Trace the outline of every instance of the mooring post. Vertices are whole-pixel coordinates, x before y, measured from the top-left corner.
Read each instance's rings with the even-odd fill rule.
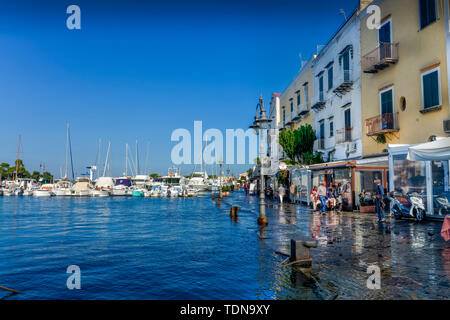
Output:
[[[237,219],[238,215],[238,211],[240,210],[240,207],[231,207],[230,210],[230,217],[233,219]]]
[[[299,266],[306,268],[312,267],[312,260],[310,256],[310,248],[317,248],[318,244],[318,240],[296,239],[291,239],[291,253],[290,260],[294,265]]]
[[[216,206],[220,206],[220,199],[216,199]]]

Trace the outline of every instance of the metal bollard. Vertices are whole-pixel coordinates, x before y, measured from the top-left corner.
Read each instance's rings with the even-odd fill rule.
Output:
[[[233,219],[237,219],[238,215],[238,211],[240,210],[240,207],[231,207],[230,210],[230,217]]]
[[[291,252],[290,261],[295,262],[294,264],[301,267],[306,268],[312,268],[312,260],[310,256],[310,248],[317,248],[318,244],[318,240],[296,239],[291,239]]]

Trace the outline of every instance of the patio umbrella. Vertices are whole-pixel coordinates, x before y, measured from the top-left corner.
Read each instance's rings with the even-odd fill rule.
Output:
[[[450,138],[437,138],[436,141],[420,144],[409,148],[407,159],[411,161],[443,161],[450,160]]]

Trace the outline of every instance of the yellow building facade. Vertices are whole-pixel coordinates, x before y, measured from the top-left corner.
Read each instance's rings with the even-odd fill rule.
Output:
[[[365,11],[361,13],[360,27],[361,43],[361,91],[363,135],[363,155],[367,156],[386,152],[386,144],[414,144],[426,142],[434,137],[447,136],[443,123],[449,116],[449,105],[447,68],[446,13],[449,0],[383,0],[370,3],[381,9],[381,24],[374,28],[373,23],[376,12]]]
[[[314,114],[311,110],[311,98],[314,92],[314,80],[312,63],[316,56],[312,56],[309,61],[305,63],[299,72],[280,96],[281,127],[288,130],[294,130],[299,128],[300,126],[309,124],[314,128]]]

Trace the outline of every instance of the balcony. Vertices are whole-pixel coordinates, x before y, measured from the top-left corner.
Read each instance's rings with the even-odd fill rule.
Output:
[[[370,118],[365,121],[366,131],[366,136],[375,136],[381,134],[396,132],[400,130],[398,124],[398,112],[396,113],[388,113],[380,115]]]
[[[343,70],[337,79],[337,82],[335,82],[339,85],[333,90],[333,92],[340,95],[344,95],[345,93],[350,92],[353,86],[353,76],[352,78],[353,73],[352,70]]]
[[[315,148],[313,149],[318,150],[324,150],[325,148],[325,139],[323,138],[318,138],[315,142]]]
[[[393,64],[397,63],[399,59],[398,53],[399,47],[399,43],[380,43],[379,46],[367,54],[362,58],[362,69],[364,73],[376,73],[388,67]]]
[[[319,92],[319,97],[314,97],[311,108],[314,110],[318,110],[317,111],[325,107],[326,102],[325,101],[324,96],[324,92],[323,91]]]
[[[337,130],[336,133],[336,144],[343,144],[347,142],[351,142],[352,140],[352,128],[343,128],[345,129]]]

